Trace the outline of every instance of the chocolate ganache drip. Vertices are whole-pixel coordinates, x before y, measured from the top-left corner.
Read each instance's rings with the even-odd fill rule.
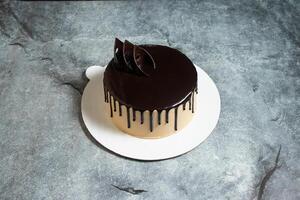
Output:
[[[194,97],[197,92],[197,75],[196,70],[192,62],[183,54],[177,50],[169,47],[158,45],[135,45],[126,40],[123,42],[116,38],[114,48],[114,57],[108,65],[105,71],[103,80],[104,84],[105,102],[109,102],[110,106],[111,117],[114,117],[114,112],[118,112],[119,116],[122,116],[122,105],[126,106],[127,128],[131,128],[131,120],[136,122],[136,112],[140,111],[140,124],[144,123],[144,111],[149,110],[149,117],[150,131],[153,132],[153,113],[155,109],[158,113],[157,118],[158,125],[162,125],[162,119],[164,119],[165,123],[169,123],[169,111],[174,108],[174,130],[177,130],[178,122],[177,123],[178,113],[178,109],[181,105],[183,110],[187,108],[186,104],[188,103],[188,110],[194,113]],[[165,116],[161,116],[163,110],[165,110]],[[118,103],[118,109],[116,105],[116,100]]]

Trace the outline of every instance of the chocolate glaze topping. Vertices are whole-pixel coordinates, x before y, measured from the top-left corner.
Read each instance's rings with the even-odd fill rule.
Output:
[[[161,124],[161,111],[166,110],[165,120],[167,124],[169,120],[169,110],[175,107],[174,114],[175,118],[174,129],[177,130],[177,124],[178,107],[183,104],[183,110],[185,110],[188,101],[190,111],[194,112],[194,93],[197,92],[197,75],[196,70],[192,62],[183,54],[179,51],[169,47],[158,45],[135,45],[125,40],[124,43],[117,39],[115,39],[114,57],[109,63],[106,68],[103,81],[104,83],[105,101],[110,103],[111,118],[113,116],[113,112],[117,112],[116,101],[120,104],[118,109],[120,117],[122,113],[121,105],[126,106],[128,128],[130,128],[130,109],[133,113],[133,121],[135,121],[136,115],[135,111],[140,111],[142,125],[143,119],[144,111],[148,110],[150,113],[150,131],[153,131],[153,111],[158,110],[158,124]]]

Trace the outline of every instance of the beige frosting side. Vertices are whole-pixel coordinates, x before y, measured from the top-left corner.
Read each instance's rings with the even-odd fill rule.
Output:
[[[174,128],[175,124],[175,107],[169,111],[169,121],[167,124],[165,119],[166,115],[166,111],[165,110],[161,112],[161,125],[158,124],[158,114],[157,110],[153,111],[153,132],[150,131],[150,115],[149,111],[144,111],[143,117],[144,121],[141,125],[141,116],[139,111],[136,111],[136,118],[133,122],[133,113],[132,108],[129,109],[130,117],[130,128],[127,127],[127,110],[126,106],[122,105],[121,107],[122,111],[122,116],[119,116],[119,104],[116,100],[116,110],[113,114],[112,121],[120,130],[130,135],[141,138],[160,138],[165,137],[177,132],[185,127],[192,119],[194,113],[189,109],[188,102],[186,103],[185,110],[183,110],[183,105],[179,105],[177,113],[178,113],[177,117],[177,130],[176,132]],[[197,95],[194,91],[194,106],[195,112],[197,107],[196,103],[196,99]],[[110,113],[110,104],[106,102],[106,108],[108,113]]]

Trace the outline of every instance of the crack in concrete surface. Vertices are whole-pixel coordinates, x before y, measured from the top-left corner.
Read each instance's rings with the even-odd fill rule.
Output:
[[[257,200],[262,200],[264,191],[268,181],[269,181],[271,177],[277,169],[279,169],[281,166],[278,165],[280,153],[281,151],[281,146],[280,144],[279,150],[278,150],[274,164],[274,165],[271,169],[267,171],[263,177],[263,178],[259,186],[259,190]]]
[[[148,192],[148,191],[141,189],[136,189],[132,187],[120,187],[113,184],[111,184],[111,185],[121,191],[123,191],[131,194],[136,195],[146,192]]]

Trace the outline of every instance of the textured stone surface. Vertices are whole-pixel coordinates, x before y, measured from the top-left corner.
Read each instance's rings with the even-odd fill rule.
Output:
[[[293,200],[300,199],[300,2],[295,0],[276,1],[229,1],[223,2],[210,0],[206,2],[191,1],[105,2],[0,2],[0,199],[166,199],[284,199]],[[153,43],[166,44],[181,50],[191,58],[193,62],[202,67],[215,81],[221,94],[222,108],[220,120],[213,134],[202,144],[191,152],[178,158],[157,162],[141,162],[122,158],[109,152],[92,140],[81,123],[79,106],[82,92],[87,80],[81,74],[90,65],[105,65],[112,55],[112,47],[115,36],[138,43]],[[279,155],[277,166],[275,159]]]

